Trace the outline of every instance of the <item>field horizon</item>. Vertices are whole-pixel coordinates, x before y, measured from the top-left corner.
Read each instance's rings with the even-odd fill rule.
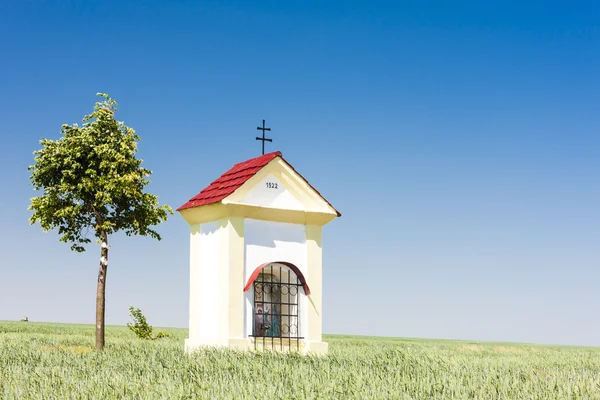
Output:
[[[516,346],[526,346],[553,347],[568,348],[591,349],[596,349],[600,350],[600,346],[549,343],[531,342],[492,341],[472,339],[460,339],[436,337],[414,337],[392,336],[363,335],[357,334],[331,333],[323,333],[324,340],[329,337],[334,338],[362,339],[367,340],[371,339],[378,340],[396,340],[407,341],[439,342],[463,344],[505,345]],[[94,324],[65,322],[45,321],[0,320],[0,324],[7,323],[40,324],[50,324],[89,327],[94,330]],[[155,330],[183,330],[188,331],[188,328],[164,326],[156,326],[151,324]],[[127,325],[107,324],[106,327],[119,328],[127,328]]]

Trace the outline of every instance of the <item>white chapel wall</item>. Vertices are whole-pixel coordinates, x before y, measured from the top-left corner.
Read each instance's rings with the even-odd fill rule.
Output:
[[[244,224],[245,253],[244,272],[244,284],[248,281],[253,271],[259,266],[265,263],[279,261],[285,261],[290,262],[297,266],[306,278],[307,274],[307,260],[306,229],[305,225],[257,220],[245,219]],[[252,333],[252,288],[245,293],[245,331],[247,336]]]
[[[263,263],[278,261],[285,261],[290,262],[297,266],[306,277],[307,273],[307,265],[306,230],[305,225],[288,223],[266,221],[249,219],[245,219],[244,224],[245,251],[244,280],[246,283],[254,270]]]
[[[196,294],[200,296],[199,309],[198,311],[200,318],[198,329],[199,336],[205,339],[218,337],[219,320],[218,309],[215,301],[218,297],[219,249],[218,233],[219,227],[218,222],[205,223],[200,225],[200,236],[198,242],[198,258],[199,272],[196,284]],[[214,321],[214,323],[207,323],[204,321]]]

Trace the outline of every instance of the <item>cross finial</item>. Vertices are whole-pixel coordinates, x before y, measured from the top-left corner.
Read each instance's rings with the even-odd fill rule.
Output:
[[[262,138],[258,137],[256,137],[256,140],[261,140],[262,142],[262,153],[264,156],[265,152],[265,141],[272,142],[272,139],[266,138],[265,135],[265,131],[270,131],[271,129],[265,127],[265,121],[263,118],[262,123],[262,127],[257,127],[257,130],[262,130]]]

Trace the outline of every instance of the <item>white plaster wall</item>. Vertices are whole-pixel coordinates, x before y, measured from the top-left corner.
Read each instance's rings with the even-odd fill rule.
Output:
[[[244,273],[245,277],[244,282],[246,283],[253,271],[262,264],[267,262],[284,261],[291,262],[299,268],[304,276],[307,276],[307,261],[306,230],[305,225],[257,220],[244,219],[245,256]]]
[[[243,203],[276,208],[302,210],[305,209],[301,202],[294,197],[287,189],[273,174],[270,174],[246,195],[242,201]]]
[[[290,262],[297,266],[305,277],[308,276],[307,269],[306,225],[245,219],[244,223],[245,251],[244,274],[244,286],[247,282],[253,271],[259,266],[265,263],[280,261]],[[248,337],[252,332],[252,301],[253,295],[251,287],[245,294],[245,320],[244,329]],[[305,317],[306,311],[306,296],[302,295],[300,307],[301,307],[302,331],[306,330],[306,322]]]
[[[198,272],[198,278],[195,287],[190,290],[195,290],[198,297],[199,303],[197,309],[199,314],[197,331],[200,339],[213,339],[218,337],[219,320],[217,300],[219,292],[219,268],[219,250],[218,231],[219,227],[218,222],[211,222],[200,225],[200,237],[198,241],[198,259],[199,265]]]

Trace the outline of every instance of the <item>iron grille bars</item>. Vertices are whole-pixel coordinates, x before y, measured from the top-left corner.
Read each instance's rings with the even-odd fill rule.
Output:
[[[300,301],[302,284],[294,272],[277,265],[270,265],[261,272],[253,284],[253,321],[252,336],[257,349],[260,342],[263,349],[267,348],[267,344],[270,337],[270,348],[275,350],[276,342],[282,352],[287,338],[287,350],[291,350],[293,341],[298,352],[300,348],[300,340],[305,338],[301,336]]]

